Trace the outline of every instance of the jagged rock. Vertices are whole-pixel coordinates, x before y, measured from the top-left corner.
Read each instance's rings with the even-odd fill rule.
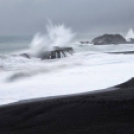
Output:
[[[54,47],[53,51],[45,51],[41,53],[37,56],[35,56],[35,57],[43,59],[51,59],[62,58],[67,56],[67,54],[71,54],[71,56],[74,52],[73,48],[69,47]],[[29,55],[31,54],[25,53],[20,54],[18,55],[26,58],[30,58],[29,59],[33,57],[34,56]],[[17,55],[11,55],[14,56],[19,56]]]
[[[62,58],[67,56],[67,52],[69,54],[73,54],[74,52],[73,48],[69,47],[55,47],[53,51],[46,51],[42,53],[39,57],[39,58],[44,59],[51,59]]]
[[[26,53],[23,53],[19,55],[26,58],[28,58],[30,59],[30,55]]]
[[[95,45],[101,45],[114,44],[125,44],[126,43],[126,39],[122,36],[119,34],[105,34],[103,35],[98,37],[92,40],[92,43]]]

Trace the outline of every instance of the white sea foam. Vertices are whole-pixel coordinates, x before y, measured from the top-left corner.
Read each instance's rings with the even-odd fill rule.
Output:
[[[13,57],[9,55],[0,57],[0,105],[4,104],[31,98],[45,97],[52,96],[61,95],[74,94],[92,91],[106,88],[123,82],[134,76],[134,55],[113,55],[102,53],[104,51],[110,51],[110,47],[113,52],[113,46],[101,46],[103,47],[90,45],[86,46],[79,46],[76,44],[73,46],[76,52],[73,56],[68,57],[60,59],[48,60],[41,60],[38,58],[27,59],[22,57],[14,56]],[[71,44],[71,40],[73,36],[69,29],[67,29],[63,26],[59,27],[51,27],[48,31],[48,35],[44,37],[37,35],[34,39],[32,43],[31,49],[34,54],[38,54],[43,50],[50,50],[50,48],[59,44],[61,46],[66,44],[67,45]],[[116,51],[121,50],[128,50],[129,45],[118,45]],[[47,44],[45,40],[49,40]],[[47,46],[48,43],[51,46]],[[52,43],[50,40],[53,39]]]

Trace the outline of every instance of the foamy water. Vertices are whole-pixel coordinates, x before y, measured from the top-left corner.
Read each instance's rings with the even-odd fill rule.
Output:
[[[60,95],[65,95],[82,93],[107,88],[123,82],[129,79],[134,76],[134,55],[112,55],[101,52],[108,51],[117,51],[126,50],[124,51],[130,50],[130,45],[106,46],[108,45],[102,46],[97,46],[89,45],[83,46],[76,44],[72,44],[71,41],[73,34],[70,30],[62,26],[58,32],[58,27],[52,29],[48,31],[47,38],[43,36],[39,36],[39,35],[34,38],[28,51],[34,53],[35,55],[33,58],[29,59],[19,56],[3,55],[0,58],[0,105],[18,101],[32,98],[45,97]],[[60,42],[57,44],[63,43],[67,46],[73,46],[76,53],[74,55],[59,59],[49,60],[42,60],[36,57],[36,54],[40,53],[43,50],[47,48],[52,49],[54,45],[54,42]],[[49,48],[46,42],[51,42]],[[36,52],[37,45],[43,49],[38,48]],[[131,50],[134,48],[131,44]],[[64,32],[67,36],[63,35]],[[52,37],[48,35],[53,35]]]

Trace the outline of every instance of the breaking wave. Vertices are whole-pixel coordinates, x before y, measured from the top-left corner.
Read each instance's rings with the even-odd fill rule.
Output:
[[[8,77],[6,81],[8,81],[8,82],[31,76],[36,75],[39,73],[45,73],[51,71],[55,68],[58,68],[50,66],[48,70],[47,63],[52,61],[46,61],[48,60],[42,61],[42,60],[38,58],[43,53],[47,51],[53,51],[55,46],[62,47],[66,47],[70,46],[71,42],[75,36],[75,33],[72,32],[71,28],[68,28],[63,25],[53,25],[51,22],[50,24],[46,26],[46,33],[44,34],[37,33],[33,38],[30,44],[29,50],[26,50],[27,53],[31,56],[32,56],[32,59],[28,59],[19,55],[19,52],[16,52],[16,54],[5,55],[1,55],[0,58],[0,71],[2,71],[13,72]],[[54,60],[51,62],[55,62],[58,60]]]
[[[39,33],[36,34],[31,43],[31,46],[32,54],[37,57],[43,53],[45,52],[43,51],[51,51],[53,50],[55,46],[61,47],[65,47],[69,46],[72,40],[75,36],[76,35],[72,32],[71,28],[67,28],[63,25],[56,26],[51,24],[46,27],[46,32],[47,30],[46,34],[42,35]]]
[[[63,25],[57,26],[50,24],[47,28],[46,34],[36,34],[33,39],[29,45],[29,49],[22,52],[18,52],[4,55],[0,55],[0,93],[1,95],[0,100],[0,104],[3,104],[16,101],[21,100],[32,98],[41,97],[71,94],[75,93],[88,92],[94,90],[103,89],[114,85],[122,82],[128,79],[134,75],[134,55],[112,55],[101,52],[109,51],[134,50],[134,45],[117,45],[93,46],[92,44],[86,45],[76,44],[72,42],[75,35],[70,28],[67,28]],[[42,53],[45,51],[52,51],[55,46],[64,47],[73,47],[75,51],[74,55],[59,59],[47,60],[49,59],[43,60],[37,57]],[[28,53],[33,58],[27,58],[23,55],[19,55],[22,53]]]

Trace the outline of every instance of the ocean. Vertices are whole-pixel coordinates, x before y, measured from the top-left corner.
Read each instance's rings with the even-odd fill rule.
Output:
[[[28,48],[31,41],[32,37],[27,36],[29,37],[23,36],[0,36],[0,54],[6,54],[17,51],[21,50],[26,49]]]
[[[55,96],[75,94],[95,91],[104,89],[126,81],[132,77],[134,77],[134,55],[129,54],[127,55],[122,54],[118,55],[105,53],[105,52],[134,51],[134,45],[132,44],[109,45],[99,46],[95,46],[91,44],[82,45],[78,42],[71,42],[74,35],[71,30],[61,26],[58,27],[49,29],[47,34],[43,35],[38,34],[33,37],[20,37],[14,36],[10,37],[6,36],[4,37],[0,37],[0,105],[6,104],[10,103],[34,98]],[[51,50],[54,46],[71,47],[74,49],[75,53],[64,58],[59,59],[47,60],[42,60],[36,57],[40,52]],[[18,55],[22,53],[30,53],[33,57],[29,59]]]

